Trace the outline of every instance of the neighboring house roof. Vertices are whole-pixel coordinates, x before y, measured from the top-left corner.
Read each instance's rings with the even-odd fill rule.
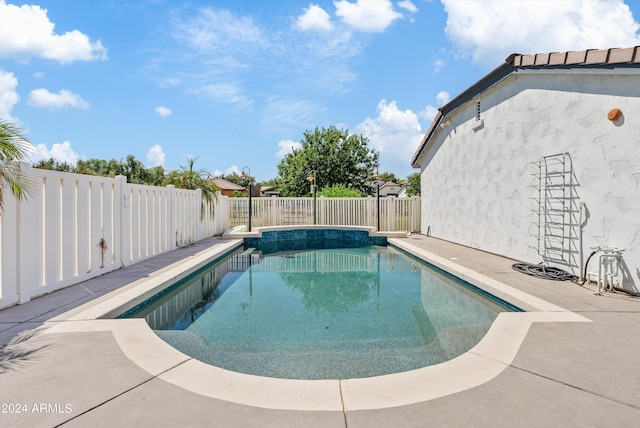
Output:
[[[220,190],[238,190],[242,191],[246,189],[245,188],[241,186],[221,178],[213,178],[212,181]]]
[[[402,186],[396,183],[392,182],[386,182],[380,186],[380,195],[383,196],[393,195],[397,196],[400,192],[402,188]]]
[[[261,189],[261,193],[267,195],[279,195],[280,187],[279,185],[274,185],[276,186],[270,186],[262,187]]]
[[[446,104],[440,107],[429,129],[423,138],[411,161],[413,167],[419,167],[420,158],[431,138],[436,132],[446,116],[475,98],[480,94],[503,80],[510,75],[524,69],[561,69],[590,68],[611,69],[613,65],[627,67],[640,67],[640,46],[626,48],[617,48],[598,50],[573,51],[557,53],[546,53],[526,55],[513,54],[506,58],[505,62]]]

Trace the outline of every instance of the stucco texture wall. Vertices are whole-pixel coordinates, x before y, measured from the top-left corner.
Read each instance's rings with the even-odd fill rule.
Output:
[[[531,263],[547,262],[578,275],[593,246],[606,245],[624,249],[622,269],[623,288],[640,292],[640,75],[636,69],[619,73],[613,72],[534,71],[516,73],[449,115],[450,124],[438,130],[422,158],[422,231],[436,237]],[[540,243],[539,212],[541,198],[538,176],[541,157],[565,153],[562,157],[571,168],[569,174],[563,174],[565,211],[561,219],[564,250],[555,257],[549,241]],[[607,114],[615,107],[623,113],[617,121],[609,121]],[[476,117],[478,100],[484,126],[479,129]],[[597,270],[598,263],[595,257],[587,271]],[[547,233],[551,236],[557,233],[550,230],[547,216]]]

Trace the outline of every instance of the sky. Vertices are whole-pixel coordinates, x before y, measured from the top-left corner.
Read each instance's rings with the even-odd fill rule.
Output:
[[[522,54],[640,46],[640,0],[565,1],[561,0],[279,0],[132,0],[33,0],[28,3],[0,0],[0,118],[18,124],[35,147],[29,161],[52,158],[72,164],[82,159],[124,159],[129,153],[149,167],[160,165],[170,171],[187,165],[187,157],[198,158],[194,166],[214,175],[240,173],[245,167],[259,182],[275,178],[279,161],[303,140],[305,131],[334,126],[367,138],[370,147],[380,152],[380,170],[404,178],[415,172],[409,162],[439,108],[502,63],[512,52]]]

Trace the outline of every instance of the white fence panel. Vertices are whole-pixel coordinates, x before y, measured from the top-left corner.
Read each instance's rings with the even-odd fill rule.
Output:
[[[17,202],[10,192],[4,194],[4,209],[0,215],[0,308],[28,301],[32,298],[140,261],[183,245],[223,232],[229,227],[227,211],[229,201],[224,197],[219,197],[215,219],[207,213],[200,218],[201,195],[199,191],[128,184],[125,177],[108,178],[36,169],[23,164],[22,168],[35,184],[36,192],[24,202]]]
[[[201,213],[201,193],[199,189],[197,192],[181,189],[174,189],[176,204],[176,246],[182,246],[204,238],[204,234],[200,233]]]
[[[323,225],[342,225],[378,227],[378,202],[379,204],[380,230],[418,232],[420,228],[420,197],[407,198],[385,197],[378,200],[372,197],[362,198],[322,198],[316,198],[316,223]],[[291,198],[270,197],[268,198],[252,198],[252,227],[306,224],[314,224],[314,198],[305,197]],[[229,198],[229,226],[248,225],[248,198]]]
[[[18,289],[19,275],[19,248],[16,243],[19,241],[19,224],[18,220],[20,213],[20,206],[15,199],[7,192],[4,196],[4,207],[2,212],[0,212],[0,260],[2,263],[0,271],[0,307],[11,305],[17,303],[19,299]]]
[[[123,238],[123,249],[122,264],[126,266],[157,255],[175,248],[175,228],[171,234],[172,219],[168,205],[171,199],[170,194],[176,189],[124,183],[123,188],[124,193],[122,210],[123,216],[122,234]]]
[[[210,208],[205,205],[201,216],[202,199],[200,191],[128,184],[125,177],[107,178],[34,169],[23,163],[23,170],[35,183],[37,190],[26,202],[18,203],[9,192],[4,194],[4,209],[0,216],[0,308],[27,301],[34,297],[105,273],[213,235],[220,234],[232,226],[248,223],[248,198],[230,198],[219,195],[215,205],[215,216],[211,216]],[[316,198],[306,198],[252,198],[252,226],[313,224],[315,211],[317,224],[351,225],[376,227],[379,220],[381,230],[420,231],[420,198],[379,198],[380,210],[376,198],[363,198]]]
[[[229,229],[229,212],[230,206],[229,197],[218,194],[213,211],[209,205],[205,203],[202,225],[203,228],[202,233],[205,237],[212,236],[220,234]]]
[[[25,203],[18,203],[9,192],[5,194],[6,209],[2,212],[2,236],[0,288],[0,307],[27,301],[34,297],[83,280],[119,267],[107,251],[103,266],[101,262],[101,249],[98,245],[101,238],[109,241],[113,232],[114,219],[113,202],[113,180],[109,179],[33,169],[24,164],[23,168],[35,185],[36,191]]]

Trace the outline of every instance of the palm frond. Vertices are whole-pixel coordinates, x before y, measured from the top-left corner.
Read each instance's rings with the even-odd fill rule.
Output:
[[[0,120],[0,211],[4,206],[5,187],[8,187],[12,194],[20,201],[25,200],[27,195],[33,194],[36,189],[36,184],[23,172],[19,163],[22,160],[30,153],[33,147],[31,143],[23,136],[21,130],[13,124],[4,120]]]

